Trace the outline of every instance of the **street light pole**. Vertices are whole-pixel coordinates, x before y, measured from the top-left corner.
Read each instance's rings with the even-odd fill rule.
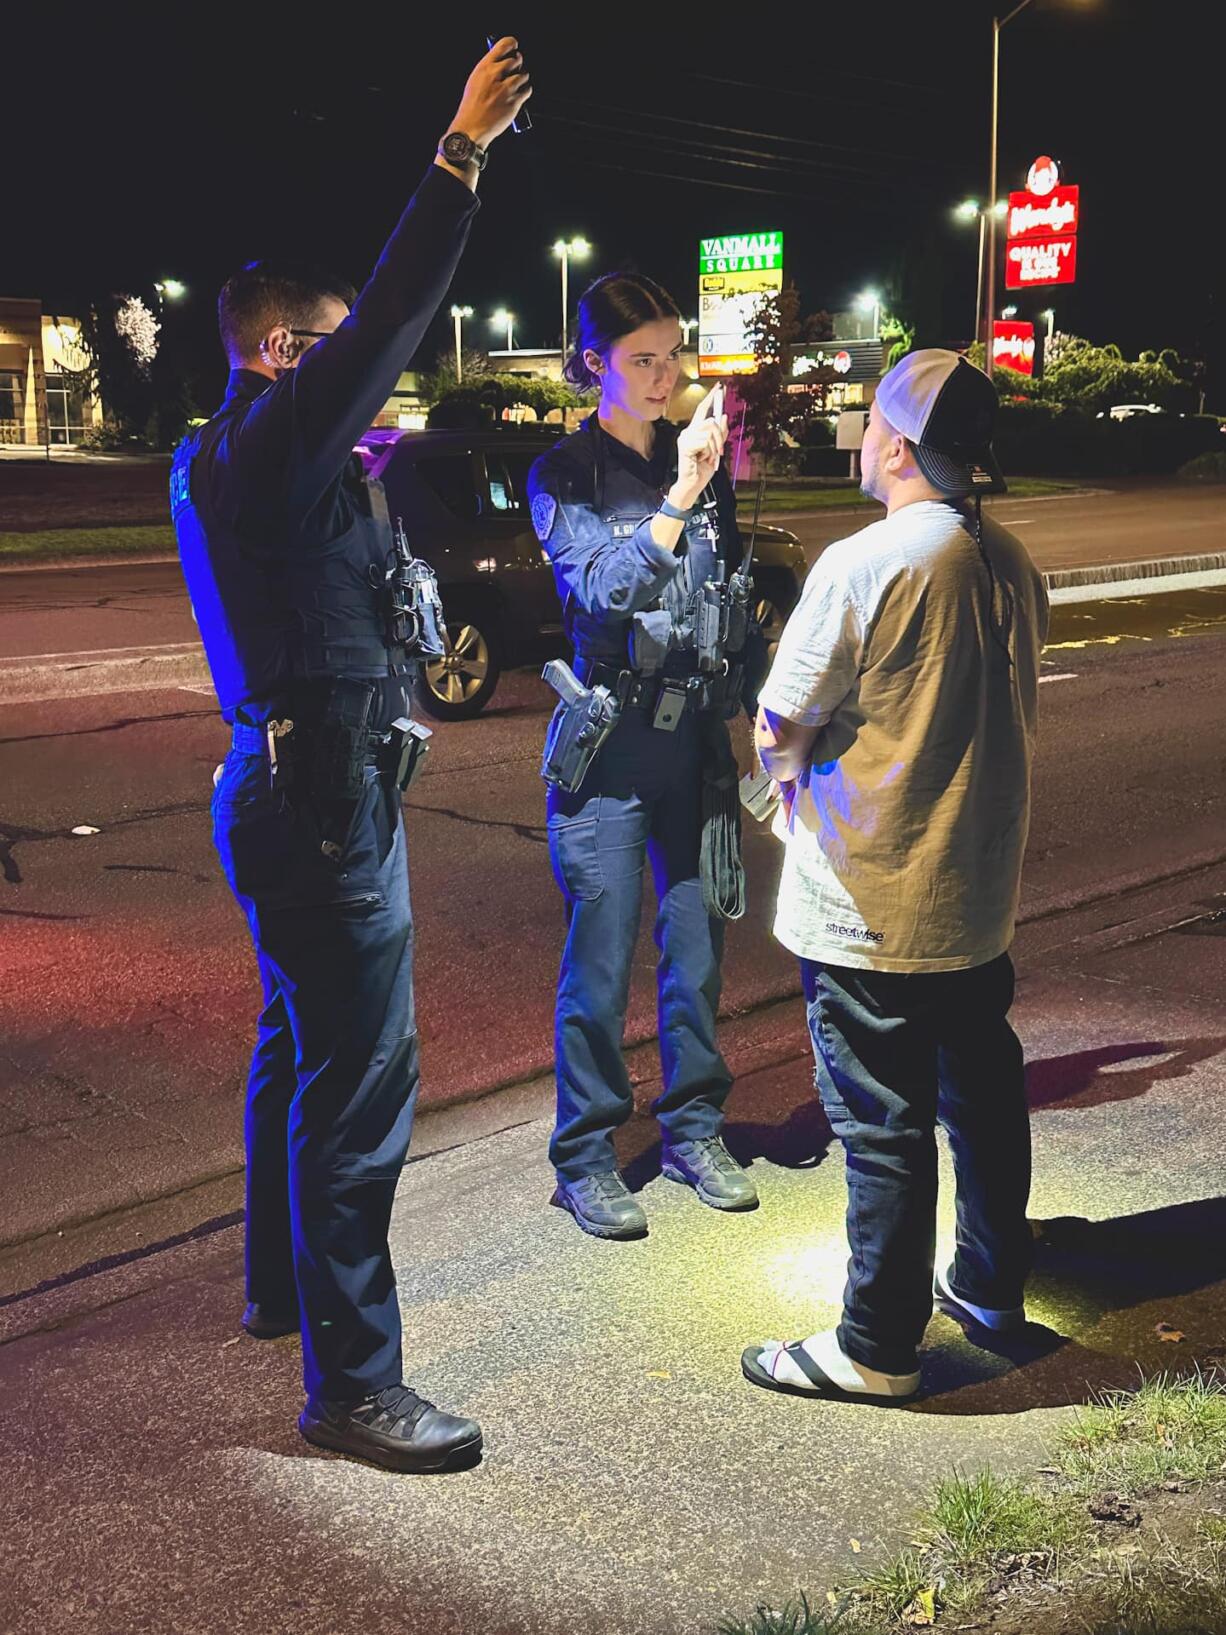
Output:
[[[985,322],[985,360],[987,373],[991,376],[994,371],[992,339],[992,326],[995,309],[997,190],[998,180],[999,37],[1003,27],[1032,1],[1021,0],[1018,4],[1001,19],[993,18],[990,156],[989,218],[987,232],[988,241]]]
[[[473,313],[471,306],[463,306],[453,305],[450,310],[454,323],[457,385],[462,379],[462,320],[466,317],[471,317]]]
[[[562,315],[561,338],[561,354],[564,365],[566,356],[568,337],[568,275],[570,258],[582,259],[589,253],[590,245],[580,237],[568,241],[560,239],[553,245],[554,253],[560,257],[561,267],[561,307]]]
[[[984,267],[985,234],[987,214],[980,209],[979,217],[977,280],[975,315],[975,331],[981,330],[982,325],[982,298]]]
[[[497,310],[491,319],[491,323],[497,325],[505,323],[506,327],[506,348],[509,353],[513,348],[513,332],[514,314],[504,308]]]

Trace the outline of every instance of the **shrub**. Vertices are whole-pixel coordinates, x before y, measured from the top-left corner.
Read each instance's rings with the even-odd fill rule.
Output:
[[[1181,478],[1194,481],[1226,482],[1226,448],[1200,454],[1180,467],[1178,474]]]

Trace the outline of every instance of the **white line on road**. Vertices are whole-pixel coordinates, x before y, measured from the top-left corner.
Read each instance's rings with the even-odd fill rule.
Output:
[[[1071,672],[1064,672],[1055,674],[1041,675],[1039,678],[1039,684],[1077,679],[1079,673]]]
[[[123,647],[96,650],[10,655],[0,659],[0,665],[28,665],[58,661],[70,661],[69,667],[99,663],[111,663],[119,660],[176,656],[180,654],[203,651],[199,640],[184,643]]]

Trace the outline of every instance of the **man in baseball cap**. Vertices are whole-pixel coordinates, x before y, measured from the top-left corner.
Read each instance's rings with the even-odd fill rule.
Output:
[[[761,699],[755,739],[762,761],[784,794],[774,826],[786,846],[774,935],[800,957],[821,1100],[846,1153],[851,1260],[840,1326],[790,1343],[768,1340],[743,1352],[742,1371],[755,1385],[805,1395],[890,1403],[915,1395],[920,1383],[919,1345],[933,1310],[938,1119],[950,1134],[957,1180],[957,1252],[935,1271],[936,1302],[975,1331],[1024,1324],[1023,1290],[1030,1264],[1030,1147],[1021,1046],[1007,1020],[1015,983],[1009,958],[1027,830],[1039,667],[1048,611],[1043,582],[1019,540],[980,512],[979,497],[1006,490],[991,444],[997,397],[988,378],[953,352],[923,349],[906,357],[879,382],[862,448],[863,490],[886,506],[886,516],[823,552],[786,627]]]

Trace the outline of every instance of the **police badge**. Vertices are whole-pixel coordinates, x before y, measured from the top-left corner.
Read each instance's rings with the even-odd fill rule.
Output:
[[[550,537],[557,517],[557,500],[547,493],[538,493],[531,502],[531,512],[533,524],[539,540],[545,544]]]

